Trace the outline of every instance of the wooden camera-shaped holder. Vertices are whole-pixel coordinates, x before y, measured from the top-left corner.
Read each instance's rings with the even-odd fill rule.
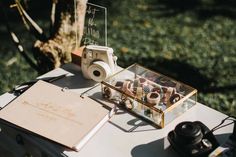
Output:
[[[120,71],[112,76],[106,80],[102,82],[102,93],[105,98],[114,103],[125,108],[129,111],[147,120],[152,122],[158,126],[162,128],[177,117],[189,109],[196,104],[197,94],[197,90],[189,86],[158,73],[150,70],[144,67],[137,64],[133,64],[127,68]]]

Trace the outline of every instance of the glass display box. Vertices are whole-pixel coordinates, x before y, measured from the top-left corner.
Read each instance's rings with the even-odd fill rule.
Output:
[[[152,71],[142,66],[137,64],[133,64],[127,68],[120,71],[101,83],[102,93],[103,97],[112,102],[124,108],[138,116],[143,118],[149,121],[162,128],[196,104],[197,100],[197,90],[185,84],[163,75],[157,72]]]

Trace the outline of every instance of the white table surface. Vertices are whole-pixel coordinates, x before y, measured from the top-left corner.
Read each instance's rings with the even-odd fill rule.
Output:
[[[54,143],[38,137],[22,133],[30,138],[34,139],[38,144],[56,152],[65,156],[74,157],[88,157],[92,156],[113,157],[154,157],[177,156],[177,154],[171,149],[166,136],[179,122],[186,121],[200,121],[207,125],[210,129],[217,125],[227,116],[219,112],[199,103],[196,105],[162,129],[158,129],[132,115],[124,111],[120,110],[93,136],[79,152],[72,151],[64,148]],[[95,85],[94,81],[90,81],[83,78],[80,67],[73,64],[67,64],[60,68],[56,69],[46,74],[41,76],[42,77],[56,76],[62,74],[68,73],[67,77],[56,81],[52,83],[61,87],[66,87],[77,93],[82,93],[89,89]],[[218,130],[214,132],[219,142],[222,143],[226,140],[233,129],[232,125]],[[9,93],[4,93],[0,98],[0,107],[2,107],[15,97]],[[87,94],[94,98],[100,99],[99,93],[100,87],[98,86]]]

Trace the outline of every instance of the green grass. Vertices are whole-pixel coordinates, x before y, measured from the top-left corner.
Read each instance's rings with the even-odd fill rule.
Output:
[[[227,114],[231,114],[236,115],[236,82],[236,29],[236,15],[236,4],[231,1],[226,1],[223,4],[219,1],[206,1],[199,4],[195,4],[191,2],[184,4],[185,1],[178,0],[172,1],[165,0],[161,1],[153,0],[146,1],[142,0],[136,1],[117,1],[112,3],[112,8],[116,8],[109,17],[109,45],[114,48],[119,56],[119,64],[125,67],[132,63],[137,62],[152,69],[163,73],[192,86],[199,90],[198,101]]]
[[[0,53],[0,59],[1,57],[0,64],[0,94],[5,93],[3,92],[9,91],[16,85],[24,82],[34,78],[38,75],[37,74],[26,62],[18,52],[12,41],[10,40],[10,36],[8,35],[6,30],[4,26],[0,25],[1,32],[5,33],[1,33],[0,42],[1,40]]]
[[[127,0],[117,1],[100,0],[93,3],[104,5],[108,8],[108,44],[115,49],[115,53],[119,56],[118,64],[124,67],[136,62],[156,71],[160,72],[192,86],[199,90],[198,101],[204,104],[227,114],[236,115],[236,45],[236,2],[233,0],[155,0],[139,0],[131,1]],[[8,91],[14,85],[34,77],[38,74],[32,70],[12,46],[4,46],[12,41],[5,41],[0,50],[0,55],[1,59],[0,64],[0,92]],[[31,38],[21,35],[28,50],[32,45]],[[17,60],[10,65],[6,63],[12,58]],[[8,37],[2,26],[0,31],[5,33],[4,39]],[[38,22],[44,23],[45,19],[39,17]],[[24,31],[21,27],[19,32]]]

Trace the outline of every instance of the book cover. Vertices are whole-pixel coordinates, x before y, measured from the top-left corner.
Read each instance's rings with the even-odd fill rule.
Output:
[[[0,111],[0,118],[17,126],[21,128],[58,143],[72,149],[79,151],[83,146],[110,117],[111,111],[104,107],[102,105],[88,97],[80,97],[80,95],[75,93],[68,90],[62,90],[62,88],[43,81],[39,81],[30,88]]]

